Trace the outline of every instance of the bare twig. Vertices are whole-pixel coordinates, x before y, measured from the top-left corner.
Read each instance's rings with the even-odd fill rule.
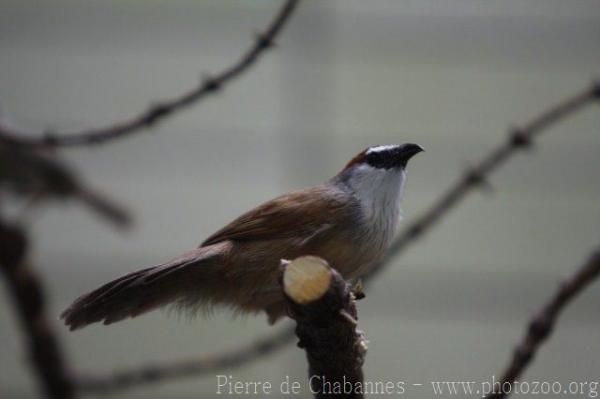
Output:
[[[120,227],[125,227],[131,222],[128,213],[112,201],[84,185],[76,175],[65,165],[49,153],[35,148],[5,143],[0,140],[0,188],[5,188],[17,194],[28,198],[45,199],[68,199],[73,198],[78,200],[100,216]]]
[[[329,266],[325,260],[311,256],[306,256],[294,260],[284,268],[282,286],[287,300],[290,317],[297,321],[296,333],[300,341],[298,346],[305,350],[309,364],[309,383],[316,398],[334,397],[363,399],[363,376],[362,367],[366,350],[366,341],[363,334],[357,330],[357,314],[354,297],[349,285],[337,271]]]
[[[501,380],[493,387],[493,391],[485,398],[492,399],[500,399],[509,396],[512,389],[505,389],[505,383],[510,385],[519,378],[532,360],[540,346],[550,335],[561,311],[570,302],[600,275],[600,246],[590,257],[584,265],[569,279],[563,283],[558,291],[530,322],[526,334],[514,352],[512,359],[505,371]]]
[[[542,113],[520,129],[513,129],[510,133],[509,141],[494,149],[474,168],[470,170],[458,179],[427,211],[400,234],[385,258],[365,279],[371,278],[384,268],[395,257],[399,255],[410,245],[420,238],[456,205],[477,187],[485,182],[487,176],[506,161],[519,149],[527,147],[545,129],[571,115],[585,106],[600,98],[600,82],[596,82],[579,93]],[[117,381],[118,377],[91,378],[87,381],[95,380],[98,384],[82,384],[82,389],[102,392],[102,384],[110,387],[109,392],[118,390],[121,386]],[[201,368],[197,371],[191,370],[185,373],[170,372],[171,366],[167,364],[150,367],[151,371],[155,369],[161,370],[159,379],[183,376],[190,376],[218,370],[223,366],[215,367],[213,371]],[[273,342],[271,353],[286,346],[295,336],[288,330],[288,335],[284,337],[279,336],[269,337],[260,342],[261,346]],[[253,350],[254,356],[240,356],[241,361],[234,365],[239,367],[245,362],[257,361],[262,355],[259,351]],[[125,376],[143,375],[146,368],[139,370],[120,373]],[[153,381],[153,378],[135,379],[135,383],[123,385],[128,386],[142,384],[147,381]],[[225,357],[233,357],[236,351],[226,353]],[[253,344],[243,348],[239,352],[246,352]],[[173,370],[179,370],[178,363],[174,363]],[[202,364],[207,362],[201,358],[196,361]]]
[[[391,262],[392,259],[404,251],[410,244],[419,239],[469,194],[475,189],[485,185],[490,174],[508,161],[515,154],[520,150],[532,147],[537,136],[553,125],[572,115],[600,98],[600,82],[596,82],[580,92],[543,112],[521,127],[511,129],[505,142],[494,148],[478,163],[461,175],[455,183],[437,199],[429,209],[402,232],[391,247],[383,261],[373,268],[365,279],[370,278]]]
[[[26,340],[29,357],[41,383],[45,396],[54,399],[68,399],[74,397],[74,388],[67,372],[64,359],[60,347],[51,329],[45,314],[45,305],[43,289],[40,280],[26,263],[27,241],[25,234],[17,227],[7,225],[0,221],[0,267],[4,273],[8,288],[13,298]]]
[[[174,379],[202,375],[212,374],[219,370],[230,370],[269,355],[286,346],[295,336],[293,328],[284,328],[283,330],[235,349],[223,353],[185,361],[180,361],[164,364],[148,365],[141,368],[129,371],[117,372],[104,377],[82,375],[77,380],[78,389],[84,393],[109,394],[129,388],[150,383],[157,383],[169,379]]]
[[[33,137],[25,132],[0,125],[0,139],[24,145],[49,147],[91,145],[104,143],[113,139],[126,136],[154,126],[168,117],[187,108],[208,96],[221,90],[228,83],[241,75],[255,63],[263,53],[274,46],[276,38],[292,14],[300,0],[287,0],[265,31],[257,35],[254,44],[236,63],[219,73],[208,77],[197,87],[190,91],[172,99],[156,103],[140,114],[128,120],[99,128],[70,133],[47,132],[40,137]]]

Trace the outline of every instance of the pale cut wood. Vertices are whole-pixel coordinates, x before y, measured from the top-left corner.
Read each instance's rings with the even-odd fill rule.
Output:
[[[288,316],[296,321],[296,334],[299,339],[298,346],[305,350],[309,366],[309,383],[315,399],[325,399],[333,396],[346,399],[364,399],[363,389],[364,379],[362,367],[366,353],[366,337],[357,327],[357,314],[353,290],[338,271],[321,258],[306,256],[290,262],[282,262],[283,275],[281,280],[286,298]],[[343,387],[343,392],[336,392],[334,386]]]
[[[331,269],[326,261],[321,258],[310,256],[303,256],[288,263],[285,267],[283,275],[283,285],[285,294],[296,303],[303,305],[313,302],[321,298],[327,291],[331,285],[332,275]]]

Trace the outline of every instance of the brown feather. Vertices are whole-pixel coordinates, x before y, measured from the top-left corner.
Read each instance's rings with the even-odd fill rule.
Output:
[[[198,299],[202,298],[210,300],[211,296],[210,291],[215,282],[218,274],[218,267],[222,262],[222,255],[226,253],[226,246],[222,245],[208,246],[191,251],[171,261],[164,264],[139,270],[128,274],[104,285],[91,292],[80,297],[67,309],[60,315],[71,330],[77,329],[94,322],[102,322],[107,325],[130,317],[134,317],[158,307],[182,300],[186,301],[193,297]]]
[[[322,185],[280,196],[242,215],[207,239],[199,248],[165,264],[131,273],[79,298],[61,315],[73,330],[98,321],[107,324],[140,314],[170,303],[190,310],[203,309],[216,304],[226,305],[239,311],[250,312],[266,311],[272,323],[285,313],[284,298],[278,283],[280,259],[291,259],[304,255],[314,255],[324,258],[346,278],[354,278],[361,268],[377,259],[381,252],[379,247],[371,244],[367,230],[361,227],[362,210],[357,199],[342,187],[327,183]]]
[[[242,215],[204,241],[201,246],[210,245],[228,240],[237,241],[250,241],[305,236],[310,235],[317,231],[321,230],[323,226],[331,224],[331,220],[338,211],[348,204],[339,196],[331,195],[332,189],[322,185],[305,190],[289,193],[278,197]]]

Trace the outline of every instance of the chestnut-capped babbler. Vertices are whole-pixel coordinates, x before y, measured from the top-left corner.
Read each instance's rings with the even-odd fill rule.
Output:
[[[77,299],[61,316],[72,330],[97,322],[109,324],[170,304],[193,311],[208,309],[216,305],[223,305],[242,312],[266,311],[272,323],[285,314],[284,296],[278,283],[280,259],[291,259],[305,255],[320,256],[340,272],[345,279],[360,277],[381,258],[392,241],[400,220],[400,207],[406,176],[405,168],[409,159],[424,149],[420,145],[410,144],[373,146],[357,154],[339,174],[320,185],[282,195],[244,214],[208,238],[198,247],[166,263],[132,272],[112,281]]]

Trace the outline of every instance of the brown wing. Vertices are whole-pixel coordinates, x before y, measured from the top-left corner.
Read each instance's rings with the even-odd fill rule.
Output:
[[[341,193],[336,193],[332,189],[321,186],[312,188],[283,195],[272,200],[242,215],[204,241],[201,246],[210,245],[228,240],[241,241],[249,241],[261,239],[273,239],[293,236],[302,237],[308,237],[334,225],[336,221],[344,212],[338,212],[346,206],[340,197]]]

